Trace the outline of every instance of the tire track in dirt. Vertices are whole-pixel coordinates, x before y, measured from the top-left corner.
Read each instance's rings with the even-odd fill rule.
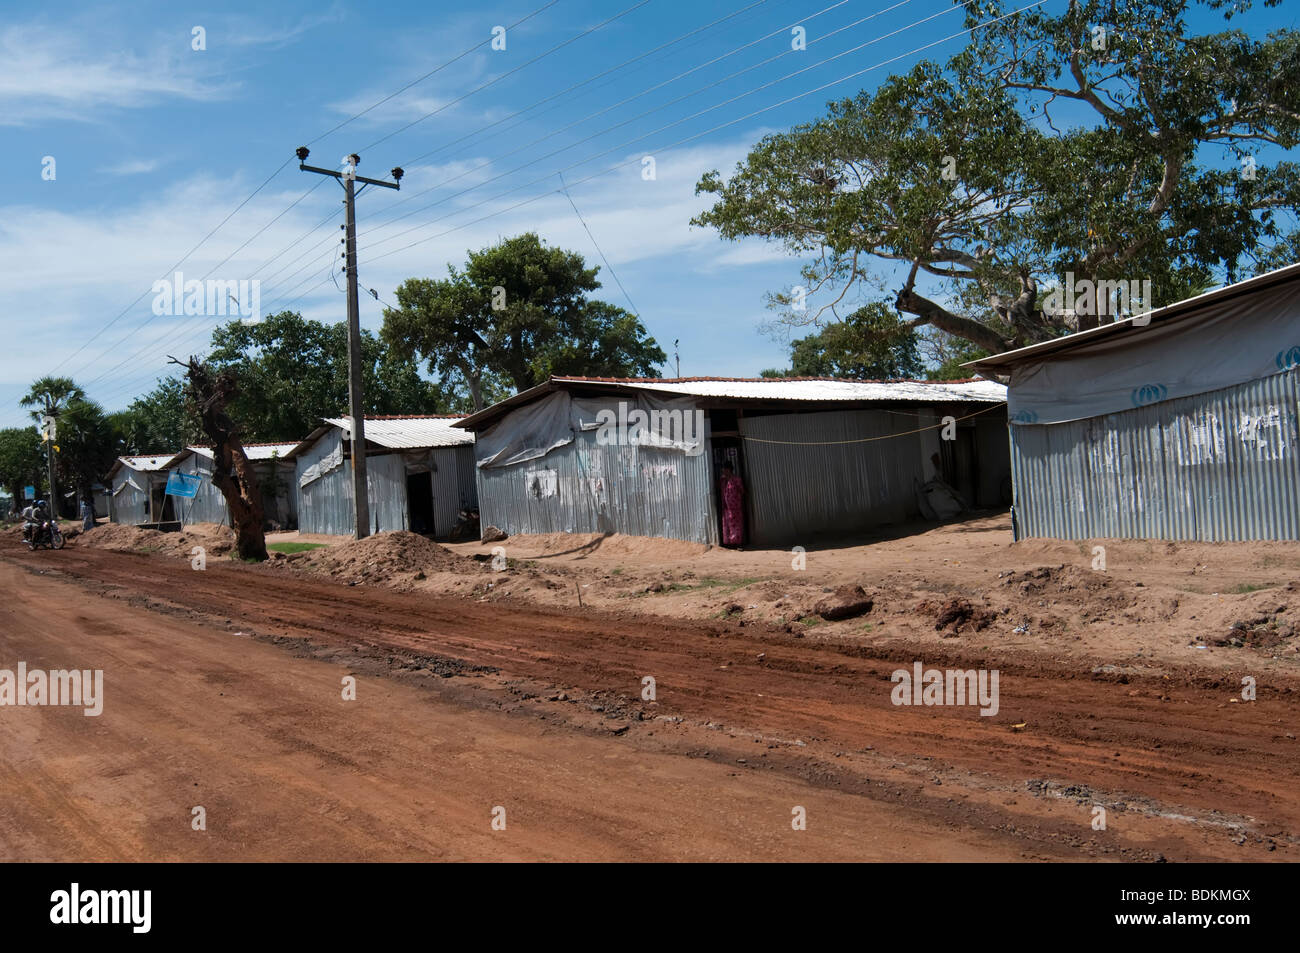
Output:
[[[1128,683],[1095,679],[1072,668],[1029,656],[996,663],[1002,667],[1001,710],[994,718],[981,718],[974,709],[893,707],[888,674],[920,657],[930,667],[980,667],[990,662],[982,653],[940,655],[897,642],[870,648],[822,643],[763,628],[586,611],[574,613],[507,602],[482,602],[345,585],[276,568],[217,564],[195,573],[184,560],[149,555],[69,548],[43,563],[88,585],[174,612],[201,615],[256,633],[390,654],[439,657],[499,669],[504,679],[597,694],[612,712],[629,719],[675,716],[802,744],[809,756],[870,750],[876,763],[901,762],[932,774],[949,769],[1013,791],[1041,790],[1040,779],[1152,805],[1151,810],[1244,819],[1290,853],[1300,826],[1300,766],[1294,736],[1300,702],[1294,685],[1262,685],[1259,702],[1233,704],[1233,684],[1193,673],[1171,678],[1130,676]],[[656,677],[658,704],[641,703],[638,694],[642,675]]]

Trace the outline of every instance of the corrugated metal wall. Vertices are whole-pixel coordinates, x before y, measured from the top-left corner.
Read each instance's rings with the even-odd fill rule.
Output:
[[[212,482],[213,460],[199,454],[190,454],[175,469],[189,475],[197,475],[203,480],[195,497],[191,500],[174,498],[173,504],[184,525],[206,522],[229,525],[229,512],[223,494]],[[296,517],[295,468],[293,461],[276,461],[274,467],[278,469],[279,487],[273,500],[265,493],[273,471],[272,460],[254,461],[253,465],[263,491],[264,515],[268,519],[290,526]]]
[[[138,488],[149,486],[150,480],[149,474],[122,467],[114,476],[112,484],[111,507],[110,517],[112,522],[128,525],[138,525],[149,521],[149,495],[147,490]]]
[[[711,466],[708,451],[692,457],[678,452],[639,447],[597,444],[595,430],[577,434],[573,443],[555,450],[540,459],[510,467],[478,469],[478,494],[482,526],[494,525],[510,533],[619,533],[717,543],[717,529],[713,499]],[[536,477],[537,471],[551,471],[555,476]]]
[[[474,508],[477,504],[477,492],[474,468],[474,452],[472,446],[467,445],[462,447],[434,448],[429,451],[432,470],[432,482],[435,536],[447,537],[456,523],[461,508]]]
[[[796,543],[815,534],[845,535],[884,523],[901,522],[917,513],[914,482],[926,480],[922,434],[910,434],[869,442],[807,446],[819,442],[850,441],[893,434],[927,425],[916,412],[907,417],[873,409],[743,417],[740,422],[744,446],[751,539],[757,544]]]
[[[213,461],[199,454],[191,453],[175,468],[184,474],[200,476],[201,482],[194,499],[174,498],[173,505],[183,525],[205,522],[229,525],[229,512],[222,493],[212,483]]]
[[[1300,431],[1296,413],[1300,396],[1300,368],[1222,390],[1074,422],[1050,425],[1012,425],[1011,452],[1018,531],[1021,536],[1068,538],[1153,538],[1205,541],[1300,538]]]
[[[472,446],[374,454],[366,458],[372,532],[410,529],[406,481],[407,473],[431,465],[434,502],[435,534],[446,536],[456,521],[460,507],[477,503]],[[302,532],[350,535],[354,532],[351,461],[345,458],[342,465],[305,486],[300,486],[298,482],[304,472],[336,450],[342,442],[341,431],[335,429],[325,435],[313,446],[296,458],[296,470],[293,481],[299,528]]]

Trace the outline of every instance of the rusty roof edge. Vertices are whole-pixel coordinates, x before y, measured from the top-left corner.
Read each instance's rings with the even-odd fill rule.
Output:
[[[1191,318],[1198,309],[1243,295],[1264,291],[1300,276],[1300,261],[1290,265],[1194,296],[1147,312],[1094,328],[964,363],[959,366],[979,372],[990,370],[994,371],[1047,355],[1075,349],[1099,339],[1119,334],[1137,327],[1144,327],[1154,320],[1166,320],[1182,316]],[[1133,323],[1140,318],[1145,319],[1140,326]]]

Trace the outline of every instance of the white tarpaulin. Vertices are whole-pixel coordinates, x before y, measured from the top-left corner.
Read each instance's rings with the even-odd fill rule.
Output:
[[[1008,392],[1008,414],[1012,424],[1049,424],[1094,417],[1175,398],[1209,392],[1280,373],[1300,363],[1300,305],[1292,288],[1280,287],[1236,298],[1191,317],[1158,322],[1132,329],[1048,359],[1014,367]]]
[[[689,398],[663,398],[645,393],[616,398],[587,399],[572,398],[567,391],[558,391],[513,411],[477,436],[478,468],[506,467],[542,458],[551,451],[572,442],[576,432],[596,430],[598,443],[647,446],[695,455],[702,451],[704,438],[703,414]]]
[[[343,452],[341,442],[328,455],[304,470],[299,480],[300,487],[304,487],[341,466],[343,462]]]

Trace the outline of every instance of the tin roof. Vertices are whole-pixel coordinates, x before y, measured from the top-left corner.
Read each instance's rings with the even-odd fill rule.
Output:
[[[111,482],[117,473],[124,467],[141,472],[159,472],[166,468],[175,455],[170,453],[164,454],[146,454],[121,456],[116,459],[105,478]]]
[[[700,377],[668,379],[658,378],[614,378],[558,376],[462,419],[457,425],[466,429],[481,429],[516,406],[528,403],[554,390],[588,386],[618,392],[652,391],[682,396],[753,401],[824,402],[895,402],[928,403],[966,402],[1003,403],[1006,399],[1006,387],[998,382],[972,378],[958,381],[880,380],[851,380],[828,378],[746,378]]]
[[[166,464],[171,460],[174,454],[162,454],[142,455],[120,456],[114,466],[115,470],[120,464],[140,471],[157,471],[165,468]]]
[[[978,359],[961,365],[974,371],[1006,374],[1012,365],[1038,360],[1093,343],[1099,340],[1140,330],[1152,324],[1173,319],[1194,317],[1205,307],[1300,278],[1300,262],[1197,295],[1148,312],[1010,351]]]
[[[365,417],[365,435],[367,443],[390,449],[418,449],[470,445],[474,444],[474,436],[452,426],[464,418],[457,415],[430,415],[422,416],[390,415]],[[322,425],[283,456],[292,457],[313,444],[331,427],[341,429],[348,440],[351,436],[350,423],[347,417],[325,418]]]

